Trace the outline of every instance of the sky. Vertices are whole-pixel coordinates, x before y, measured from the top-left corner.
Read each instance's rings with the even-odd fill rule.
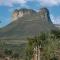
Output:
[[[48,8],[50,13],[50,17],[53,23],[56,24],[60,24],[60,0],[0,0],[0,28],[4,27],[13,21],[12,20],[11,17],[12,19],[12,14],[15,9],[26,8],[33,9],[37,11],[41,8],[43,7],[47,7]]]

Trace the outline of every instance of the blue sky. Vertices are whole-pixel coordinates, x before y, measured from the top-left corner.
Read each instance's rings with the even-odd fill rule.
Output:
[[[24,7],[29,8],[36,10],[37,12],[40,8],[45,7],[47,7],[48,8],[50,12],[50,16],[53,23],[56,24],[60,24],[60,0],[0,0],[0,28],[5,26],[8,25],[11,21],[12,23],[12,19],[10,18],[12,18],[12,14],[15,9],[26,8]]]

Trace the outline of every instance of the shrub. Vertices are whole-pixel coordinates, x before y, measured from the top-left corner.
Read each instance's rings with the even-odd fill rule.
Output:
[[[8,49],[5,49],[4,53],[6,54],[4,55],[12,55],[12,50]]]

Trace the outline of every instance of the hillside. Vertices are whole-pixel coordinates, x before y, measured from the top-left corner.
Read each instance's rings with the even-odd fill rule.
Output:
[[[39,10],[41,11],[37,12],[36,11],[29,9],[24,9],[26,8],[14,11],[12,20],[14,21],[5,27],[1,29],[0,30],[0,39],[2,39],[7,40],[5,39],[10,40],[23,40],[27,38],[28,37],[37,35],[41,32],[47,32],[51,30],[55,29],[55,27],[51,21],[49,14],[49,12],[47,8],[43,8]],[[15,17],[18,18],[14,20]],[[24,15],[21,16],[22,13]],[[19,14],[20,13],[20,16]]]

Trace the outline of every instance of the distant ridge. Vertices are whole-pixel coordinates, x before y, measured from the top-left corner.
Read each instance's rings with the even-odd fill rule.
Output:
[[[60,24],[55,24],[55,25],[59,30],[60,28]]]
[[[51,21],[49,14],[49,10],[46,8],[41,8],[39,12],[37,12],[31,9],[21,8],[23,9],[16,10],[13,12],[12,19],[14,21],[5,27],[1,29],[0,30],[0,39],[5,39],[10,40],[8,39],[13,40],[15,39],[16,40],[20,39],[18,40],[23,40],[27,38],[28,37],[34,36],[39,34],[41,32],[48,32],[52,30],[55,30],[55,26],[54,25]]]

